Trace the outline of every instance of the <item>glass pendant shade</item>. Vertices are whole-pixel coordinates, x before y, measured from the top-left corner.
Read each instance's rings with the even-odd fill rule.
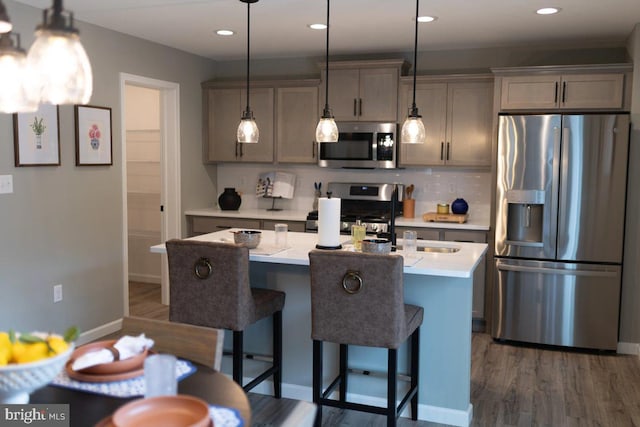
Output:
[[[259,139],[259,130],[251,111],[245,111],[239,124],[237,131],[237,141],[240,143],[258,143]]]
[[[323,115],[319,121],[316,130],[315,138],[317,142],[338,142],[338,128],[335,121],[333,116],[327,116]]]
[[[35,32],[37,37],[28,54],[28,62],[34,73],[34,81],[39,92],[41,102],[53,104],[87,104],[92,94],[92,72],[90,62],[77,34],[72,32],[42,29]]]
[[[401,143],[414,144],[419,144],[424,143],[426,139],[426,135],[425,128],[420,115],[417,115],[417,110],[415,115],[411,113],[404,122],[402,127],[401,134]]]
[[[0,0],[0,33],[7,33],[13,30],[13,26],[10,20],[7,12],[4,3]]]
[[[27,84],[30,82],[26,54],[20,47],[14,47],[10,32],[0,37],[0,112],[5,113],[16,113],[33,112],[38,109],[38,100],[33,91]]]

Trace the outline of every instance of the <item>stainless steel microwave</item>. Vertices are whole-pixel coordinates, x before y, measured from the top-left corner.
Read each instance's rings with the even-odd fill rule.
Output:
[[[332,143],[319,143],[318,165],[322,167],[335,168],[367,169],[384,168],[389,169],[397,167],[397,156],[398,150],[397,131],[398,127],[397,123],[346,122],[337,123],[339,133],[338,142]]]

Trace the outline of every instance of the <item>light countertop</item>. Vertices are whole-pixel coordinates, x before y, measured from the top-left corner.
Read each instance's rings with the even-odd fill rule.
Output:
[[[425,275],[467,278],[472,277],[475,269],[483,257],[487,249],[487,244],[482,243],[448,242],[424,240],[419,240],[417,245],[428,247],[457,247],[460,251],[453,253],[435,253],[418,251],[416,256],[412,258],[406,257],[404,269],[405,274]],[[258,262],[287,264],[294,265],[309,265],[308,252],[316,247],[317,240],[317,234],[293,232],[288,233],[288,244],[286,249],[275,249],[275,232],[270,230],[263,230],[261,242],[257,249],[250,249],[250,260]],[[233,236],[231,232],[237,229],[219,231],[190,238],[192,240],[233,242]],[[349,244],[350,236],[340,236],[340,240],[343,246],[343,250],[353,250],[353,247]],[[150,247],[152,253],[167,253],[164,243]],[[405,256],[401,249],[394,254]],[[398,244],[403,243],[400,238]]]
[[[264,219],[282,221],[305,221],[308,213],[307,211],[286,210],[278,211],[268,211],[265,209],[241,209],[236,211],[222,210],[214,208],[186,210],[185,215],[190,216],[205,216],[214,217],[237,218]],[[402,227],[428,228],[489,231],[490,227],[489,213],[488,209],[477,209],[470,213],[466,223],[435,222],[424,222],[421,214],[416,213],[416,218],[405,218],[401,216],[397,217],[394,225]]]

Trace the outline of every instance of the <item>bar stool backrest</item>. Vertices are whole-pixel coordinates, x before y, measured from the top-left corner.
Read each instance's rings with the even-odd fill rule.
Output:
[[[309,254],[311,283],[312,329],[312,339],[337,343],[390,348],[397,349],[407,337],[403,285],[403,258],[398,255],[369,254],[352,252],[312,250]]]
[[[174,239],[166,242],[169,270],[170,292],[170,319],[173,321],[232,330],[243,330],[254,317],[255,305],[250,288],[249,275],[249,249],[241,245],[219,242],[205,242]]]

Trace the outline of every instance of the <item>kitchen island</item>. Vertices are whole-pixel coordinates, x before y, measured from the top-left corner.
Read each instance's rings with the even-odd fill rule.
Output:
[[[474,274],[487,249],[487,244],[420,240],[419,245],[433,252],[419,251],[417,258],[405,258],[404,277],[405,302],[424,307],[424,320],[421,329],[419,408],[419,419],[460,426],[469,426],[472,416],[470,396],[472,301]],[[314,234],[289,232],[287,249],[279,250],[274,247],[274,231],[264,230],[260,246],[250,251],[250,270],[252,286],[261,286],[284,291],[287,295],[283,316],[283,397],[311,400],[312,372],[312,357],[310,288],[308,251],[314,249],[318,237]],[[350,398],[359,402],[380,405],[386,402],[386,382],[375,373],[386,372],[386,350],[354,346],[350,351],[350,366],[356,373],[369,372],[370,375],[351,375],[349,386]],[[247,352],[263,353],[270,348],[270,320],[264,320],[245,331]],[[325,348],[325,379],[330,381],[337,372],[338,346],[326,343]],[[206,241],[233,241],[232,229],[196,236],[191,239]],[[399,351],[399,372],[407,372],[408,352],[405,344]],[[152,246],[151,252],[166,253],[164,244]],[[349,236],[340,236],[345,250],[350,250]],[[272,389],[267,385],[253,390],[270,394]],[[231,372],[231,365],[225,359],[222,371]],[[251,363],[246,363],[245,374],[252,371]],[[454,252],[440,252],[445,250],[457,250]],[[256,372],[262,366],[255,366]]]

